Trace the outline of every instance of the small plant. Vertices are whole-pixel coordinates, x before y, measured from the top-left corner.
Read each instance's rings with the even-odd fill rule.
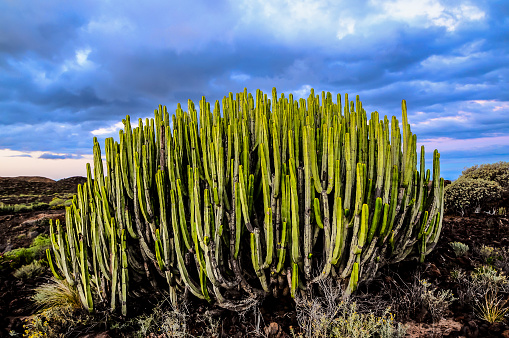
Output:
[[[133,323],[138,329],[134,334],[135,337],[146,337],[151,334],[164,335],[164,337],[188,337],[187,328],[188,313],[183,303],[180,308],[174,308],[168,300],[164,300],[155,306],[151,313],[139,316],[133,319]],[[170,309],[166,309],[169,305]]]
[[[477,283],[481,285],[485,289],[506,289],[508,282],[507,277],[504,273],[499,271],[493,267],[488,265],[484,265],[475,269],[471,274],[472,280]]]
[[[6,204],[0,202],[0,215],[31,211],[34,210],[41,210],[46,209],[49,205],[46,203],[40,202],[42,203],[20,204],[16,204],[12,205]]]
[[[66,207],[67,206],[71,206],[72,204],[72,198],[68,199],[58,197],[54,197],[50,203],[49,202],[49,206],[53,209],[62,209]]]
[[[469,248],[469,246],[463,243],[459,242],[451,242],[449,244],[454,252],[456,256],[456,257],[460,257],[464,255],[468,252]]]
[[[509,307],[506,306],[507,300],[504,300],[498,296],[496,292],[492,291],[485,294],[485,301],[477,306],[477,314],[479,318],[484,320],[492,324],[496,322],[501,322],[509,311]]]
[[[8,267],[15,269],[24,265],[28,265],[35,260],[40,259],[46,259],[45,250],[50,247],[51,243],[50,239],[47,235],[41,234],[34,239],[31,245],[27,248],[21,248],[15,249],[11,251],[5,252],[0,258],[0,270],[4,269]]]
[[[421,299],[426,309],[430,312],[432,319],[434,323],[439,321],[444,315],[453,301],[457,299],[454,296],[451,290],[438,290],[425,279],[420,281],[422,288]]]
[[[481,247],[477,250],[479,254],[484,262],[490,265],[492,265],[496,259],[497,253],[497,249],[493,247],[485,245],[481,245]]]
[[[37,277],[44,273],[45,269],[46,271],[46,266],[40,261],[33,261],[33,262],[27,265],[25,265],[16,270],[13,274],[16,278],[23,280],[32,279],[32,278]]]
[[[322,282],[321,288],[324,292],[324,297],[314,297],[308,300],[296,298],[296,307],[299,324],[302,330],[301,335],[292,334],[296,337],[359,337],[404,337],[407,329],[401,324],[396,322],[394,314],[390,310],[390,308],[385,308],[381,314],[376,314],[372,311],[361,311],[357,303],[350,298],[343,299],[343,292],[329,280],[328,282]]]
[[[497,258],[494,262],[494,265],[506,274],[509,273],[509,247],[502,247],[497,249]]]
[[[76,288],[70,285],[64,280],[59,280],[53,279],[53,281],[42,285],[36,288],[33,300],[38,307],[46,311],[50,310],[54,310],[65,313],[69,313],[82,308],[82,307],[78,292]]]
[[[460,271],[456,272],[452,272],[455,274],[454,278],[459,285],[458,294],[459,303],[463,306],[479,307],[479,304],[484,304],[488,293],[496,295],[501,291],[503,292],[507,292],[509,288],[509,283],[505,274],[492,266],[484,265],[477,268],[469,274]],[[480,306],[485,307],[485,304]]]
[[[85,323],[91,318],[85,317],[77,289],[69,284],[64,280],[52,280],[51,282],[41,285],[35,289],[35,293],[32,299],[39,310],[37,313],[29,318],[24,326],[25,330],[25,337],[49,337],[62,336],[62,332],[71,332],[72,328]]]
[[[457,281],[460,281],[465,275],[465,273],[463,271],[455,269],[453,269],[450,274],[451,274],[451,278]]]

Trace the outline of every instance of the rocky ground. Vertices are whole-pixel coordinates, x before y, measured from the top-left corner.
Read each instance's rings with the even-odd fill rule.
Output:
[[[419,279],[426,280],[440,290],[450,290],[456,295],[461,291],[462,285],[450,275],[453,270],[471,271],[480,264],[479,259],[475,254],[475,249],[485,245],[498,248],[509,247],[509,218],[502,216],[477,215],[470,217],[445,216],[442,233],[436,249],[426,258],[426,263],[405,262],[383,269],[377,279],[370,285],[359,290],[368,298],[377,299],[398,309],[398,300],[416,280],[414,276],[419,275]],[[81,176],[58,181],[37,177],[0,178],[0,202],[6,204],[21,204],[42,203],[41,210],[34,210],[0,214],[0,253],[20,247],[27,247],[36,236],[49,233],[49,219],[58,219],[63,220],[65,211],[62,207],[52,209],[48,204],[56,198],[65,198],[76,191],[77,185],[86,181]],[[295,303],[291,298],[267,298],[259,308],[241,315],[220,309],[209,310],[206,304],[192,301],[189,305],[189,323],[193,323],[188,331],[192,334],[203,335],[207,324],[193,319],[208,311],[220,326],[217,331],[223,337],[265,336],[288,337],[292,329],[299,332]],[[431,314],[424,309],[420,311],[405,311],[401,302],[396,317],[408,326],[408,337],[509,337],[509,328],[507,321],[491,324],[479,318],[472,307],[460,305],[460,301],[454,301],[440,320],[433,323]],[[22,332],[23,319],[35,312],[31,299],[34,287],[46,281],[51,277],[49,272],[33,280],[21,281],[12,276],[12,271],[1,271],[0,276],[0,336],[8,336],[11,330]],[[124,331],[112,330],[99,325],[91,329],[83,328],[77,331],[71,332],[68,336],[94,336],[98,332],[102,332],[103,337],[125,335]],[[460,257],[455,256],[449,244],[453,240],[467,244],[471,249],[467,255]],[[508,295],[502,294],[507,299]]]

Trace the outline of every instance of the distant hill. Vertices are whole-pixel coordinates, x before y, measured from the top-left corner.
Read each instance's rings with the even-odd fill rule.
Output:
[[[78,184],[82,184],[86,182],[86,178],[78,176],[66,178],[56,181],[48,178],[36,176],[20,176],[18,177],[0,177],[0,201],[7,204],[20,203],[30,203],[42,200],[39,198],[30,198],[37,196],[45,196],[44,201],[51,201],[53,195],[71,193],[76,193]],[[16,197],[14,201],[12,200]]]

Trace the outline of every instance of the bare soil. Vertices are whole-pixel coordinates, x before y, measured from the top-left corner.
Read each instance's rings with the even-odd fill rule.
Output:
[[[455,241],[467,244],[471,249],[486,245],[497,247],[509,246],[509,217],[483,215],[469,217],[445,216],[442,233],[436,248],[426,259],[424,265],[413,262],[403,262],[383,269],[373,283],[359,291],[378,295],[391,295],[390,288],[396,290],[404,285],[410,285],[414,280],[416,273],[440,289],[450,289],[455,293],[460,286],[451,277],[451,270],[458,269],[471,272],[477,264],[471,254],[457,258],[453,253],[449,243]],[[254,332],[261,332],[273,337],[290,337],[291,328],[299,332],[298,324],[294,301],[289,297],[276,299],[269,296],[257,310],[242,315],[217,308],[210,309],[206,304],[191,300],[189,305],[191,318],[197,318],[207,311],[215,318],[219,320],[221,337],[239,337],[254,336]],[[411,318],[403,318],[408,327],[407,337],[509,337],[509,327],[506,322],[491,325],[475,316],[472,308],[465,308],[454,302],[445,317],[440,322],[433,324],[429,313],[417,313]],[[7,336],[10,330],[22,332],[22,320],[36,311],[30,299],[33,293],[33,288],[51,278],[50,273],[36,279],[23,282],[14,278],[11,271],[1,271],[0,276],[0,337]],[[74,177],[58,181],[37,177],[24,177],[10,178],[0,177],[0,202],[8,204],[25,204],[41,202],[48,203],[56,196],[76,192],[77,185],[85,181],[84,177]],[[28,247],[33,239],[39,234],[49,233],[48,219],[64,219],[64,210],[52,210],[46,209],[0,216],[0,253],[20,247]],[[86,328],[68,335],[76,337],[82,336],[93,337],[100,333],[104,337],[116,337],[126,334],[120,331],[106,331],[108,328],[97,326],[92,333]],[[206,323],[191,320],[190,334],[204,334]]]

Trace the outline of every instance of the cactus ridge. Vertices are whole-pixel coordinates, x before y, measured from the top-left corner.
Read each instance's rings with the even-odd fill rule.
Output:
[[[87,182],[80,186],[71,206],[66,208],[65,228],[58,221],[50,226],[52,248],[46,252],[52,273],[77,288],[82,304],[91,312],[99,308],[120,311],[125,317],[132,299],[153,294],[168,293],[175,305],[189,293],[229,309],[240,310],[250,307],[269,293],[279,295],[286,288],[294,297],[298,293],[309,294],[319,281],[328,277],[340,279],[348,295],[355,291],[360,283],[369,283],[380,267],[406,259],[424,260],[437,243],[442,227],[444,182],[440,175],[439,152],[434,150],[432,171],[424,169],[424,147],[420,149],[420,162],[418,168],[417,140],[408,123],[406,102],[402,101],[402,122],[374,112],[368,117],[358,96],[352,101],[338,94],[335,101],[330,93],[315,94],[313,89],[307,99],[294,100],[293,95],[278,95],[274,87],[270,97],[259,90],[253,95],[246,91],[226,96],[212,107],[203,97],[197,107],[189,99],[186,112],[179,104],[171,118],[165,106],[154,110],[154,119],[138,120],[137,127],[132,127],[129,115],[124,119],[118,142],[111,138],[106,139],[104,163],[99,142],[93,138],[93,168],[87,164]]]

